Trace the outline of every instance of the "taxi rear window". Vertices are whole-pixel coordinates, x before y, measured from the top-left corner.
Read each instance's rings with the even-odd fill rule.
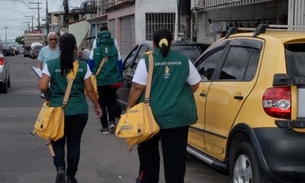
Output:
[[[285,45],[285,53],[287,69],[287,74],[292,77],[305,77],[305,43],[300,43],[298,44],[289,44]]]

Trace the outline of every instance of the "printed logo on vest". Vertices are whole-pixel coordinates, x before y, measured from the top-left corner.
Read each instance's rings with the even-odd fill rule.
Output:
[[[168,66],[165,66],[164,73],[164,79],[168,79],[170,75],[170,72],[169,74],[170,70]]]

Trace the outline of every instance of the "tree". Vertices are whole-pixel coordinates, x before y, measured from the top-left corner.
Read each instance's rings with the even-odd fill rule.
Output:
[[[24,36],[20,36],[16,38],[15,41],[20,44],[24,44],[23,37]]]

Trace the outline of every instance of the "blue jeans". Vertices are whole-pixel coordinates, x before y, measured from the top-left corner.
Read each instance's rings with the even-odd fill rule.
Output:
[[[84,129],[88,120],[88,114],[78,114],[80,115],[65,116],[65,130],[64,137],[54,142],[51,142],[55,153],[55,155],[53,158],[53,162],[57,170],[61,167],[66,169],[65,156],[65,144],[67,141],[67,168],[66,175],[69,176],[75,176],[76,173],[78,169],[78,165],[80,157],[80,147],[81,137]]]

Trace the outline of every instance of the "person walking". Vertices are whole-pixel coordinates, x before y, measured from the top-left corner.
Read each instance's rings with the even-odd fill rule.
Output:
[[[59,57],[60,54],[58,44],[58,37],[56,33],[54,32],[50,32],[47,36],[47,44],[49,45],[44,46],[40,51],[37,58],[38,62],[38,68],[43,69],[47,61],[54,59]]]
[[[80,145],[82,134],[88,120],[88,106],[84,92],[84,88],[88,96],[92,103],[93,103],[95,112],[99,119],[102,115],[101,108],[98,101],[97,96],[90,79],[91,72],[87,63],[82,61],[77,61],[79,65],[76,76],[74,80],[67,104],[64,109],[65,119],[64,137],[56,141],[51,141],[55,154],[53,158],[53,162],[56,168],[57,172],[55,183],[66,183],[66,175],[67,177],[67,183],[77,183],[75,176],[77,171],[80,157]],[[76,40],[73,34],[65,33],[60,37],[60,57],[47,62],[42,72],[42,77],[38,81],[38,87],[41,91],[45,91],[47,89],[50,81],[50,88],[51,92],[50,105],[53,107],[58,107],[62,105],[62,103],[67,85],[67,73],[73,70],[73,63],[76,61],[74,57],[77,50],[76,45]],[[65,143],[67,146],[67,158],[66,156],[67,165],[65,161]]]
[[[37,67],[41,70],[42,70],[47,62],[48,61],[59,57],[60,53],[58,46],[58,37],[56,33],[54,32],[50,32],[47,36],[47,44],[49,44],[45,46],[39,51],[38,58],[37,56],[38,63]],[[41,98],[48,100],[50,99],[50,91],[48,90],[44,91],[46,92],[41,92],[40,97],[41,95]]]
[[[164,171],[165,179],[166,183],[184,183],[185,171],[185,163],[187,143],[189,125],[194,124],[197,120],[197,111],[193,94],[198,88],[201,79],[199,74],[191,62],[186,56],[172,50],[170,48],[173,37],[169,30],[163,28],[156,31],[153,36],[153,43],[155,48],[153,51],[153,57],[154,61],[151,87],[150,104],[154,117],[160,127],[160,132],[147,141],[138,144],[138,152],[140,165],[138,178],[136,179],[136,183],[158,183],[159,179],[160,163],[159,144],[159,140],[161,140],[162,151],[163,155]],[[127,110],[136,105],[139,101],[143,101],[143,96],[145,93],[149,64],[147,55],[144,55],[138,65],[133,78],[128,101]]]
[[[111,37],[111,33],[109,32],[107,27],[100,30],[102,30],[99,34],[97,41],[98,47],[93,49],[93,60],[94,64],[92,71],[96,76],[99,96],[99,103],[103,111],[103,115],[100,120],[102,127],[99,131],[103,134],[109,134],[109,132],[114,132],[116,126],[115,122],[116,110],[116,94],[117,88],[115,83],[122,82],[122,76],[117,65],[118,60],[120,54],[115,44],[115,40]]]
[[[118,52],[118,61],[117,65],[120,73],[122,75],[123,66],[122,61],[122,56],[121,54],[119,45],[116,39],[113,38],[114,42],[114,44]],[[93,57],[93,51],[95,47],[96,49],[97,45],[97,39],[94,39],[92,46],[92,48],[89,56],[88,63],[91,70],[92,70],[94,66]],[[108,27],[105,25],[104,25],[100,27],[100,32],[104,31],[108,31]]]

